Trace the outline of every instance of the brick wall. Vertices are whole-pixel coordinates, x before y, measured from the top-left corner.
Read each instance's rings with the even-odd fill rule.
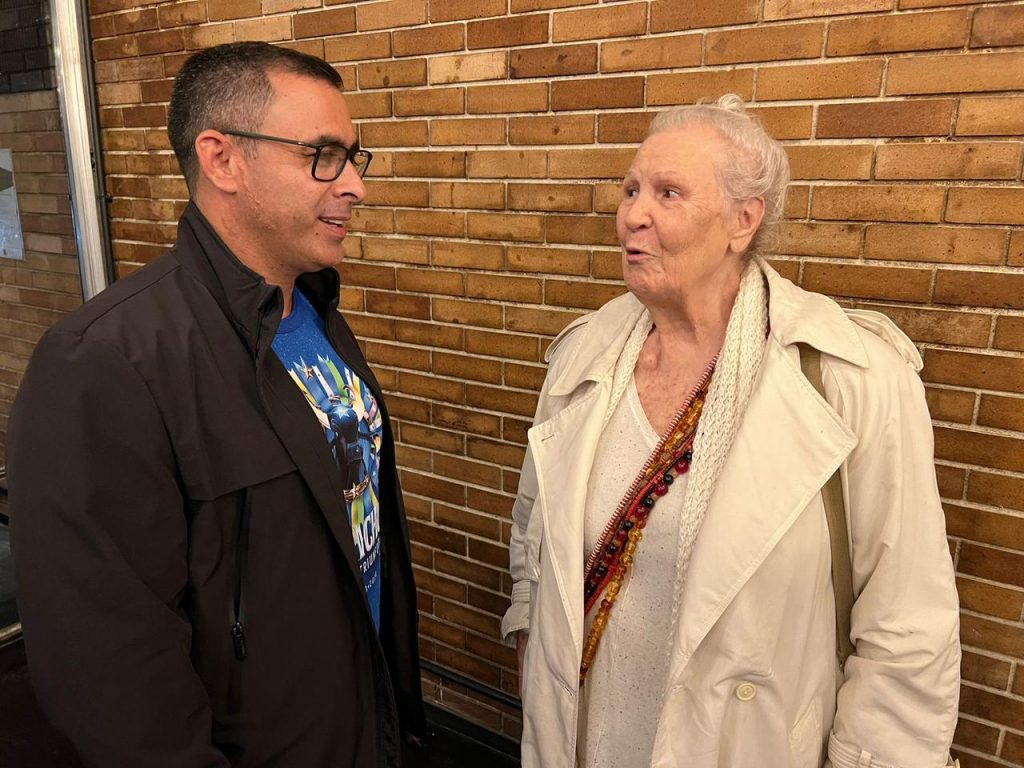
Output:
[[[44,331],[66,313],[81,304],[79,269],[68,195],[69,183],[65,166],[64,145],[56,90],[40,90],[0,95],[0,148],[11,149],[23,236],[24,260],[0,258],[0,465],[5,464],[7,421],[15,392],[35,343]]]
[[[326,57],[343,73],[363,144],[376,152],[368,202],[355,219],[345,267],[343,305],[387,391],[397,426],[421,595],[423,656],[511,694],[517,690],[514,654],[496,641],[510,585],[506,570],[511,506],[529,423],[544,373],[542,351],[566,321],[622,292],[612,219],[621,178],[654,110],[731,90],[754,101],[765,125],[788,146],[795,175],[775,263],[801,285],[889,313],[921,347],[936,436],[937,466],[963,603],[964,682],[957,748],[965,766],[1024,766],[1024,270],[1024,185],[1021,178],[1024,125],[1024,2],[976,3],[957,0],[390,0],[324,4],[319,0],[91,0],[92,28],[118,270],[122,275],[165,249],[186,196],[163,130],[172,77],[192,49],[224,41],[265,38]],[[490,726],[515,734],[516,714],[429,677],[428,695]]]
[[[55,84],[52,54],[49,37],[49,6],[42,0],[0,0],[0,93],[10,93],[52,89]]]

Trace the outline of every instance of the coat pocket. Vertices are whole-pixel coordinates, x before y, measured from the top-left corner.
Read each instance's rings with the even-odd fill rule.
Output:
[[[789,737],[793,768],[820,768],[823,762],[826,742],[822,730],[822,719],[820,699],[816,697],[805,710],[791,730]]]

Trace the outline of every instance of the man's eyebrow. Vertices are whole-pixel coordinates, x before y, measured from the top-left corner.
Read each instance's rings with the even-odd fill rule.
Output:
[[[360,147],[358,139],[351,145],[348,144],[338,136],[334,135],[321,134],[308,143],[318,145],[329,144],[338,145],[344,147],[349,150],[358,150]]]

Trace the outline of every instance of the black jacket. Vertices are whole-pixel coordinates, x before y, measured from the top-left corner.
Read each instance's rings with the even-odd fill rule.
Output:
[[[385,411],[380,477],[383,554],[380,640],[374,629],[359,571],[337,466],[311,409],[270,348],[282,311],[282,293],[238,262],[191,203],[180,221],[177,245],[168,253],[107,290],[49,330],[36,349],[10,418],[8,457],[13,547],[30,674],[45,713],[70,738],[88,764],[104,768],[241,766],[374,768],[399,765],[402,734],[423,735],[414,583],[391,428]],[[338,274],[329,270],[300,277],[299,286],[327,321],[327,335],[351,368],[370,386],[383,411],[383,395],[337,308]]]

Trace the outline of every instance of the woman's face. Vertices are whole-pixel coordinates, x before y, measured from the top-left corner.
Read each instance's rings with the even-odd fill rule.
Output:
[[[698,290],[712,290],[719,285],[737,284],[743,266],[741,255],[751,236],[735,236],[742,227],[733,204],[725,199],[715,175],[715,162],[728,149],[714,129],[696,123],[656,134],[643,141],[623,182],[623,196],[617,211],[617,234],[622,245],[623,273],[627,288],[644,303],[676,302]]]

